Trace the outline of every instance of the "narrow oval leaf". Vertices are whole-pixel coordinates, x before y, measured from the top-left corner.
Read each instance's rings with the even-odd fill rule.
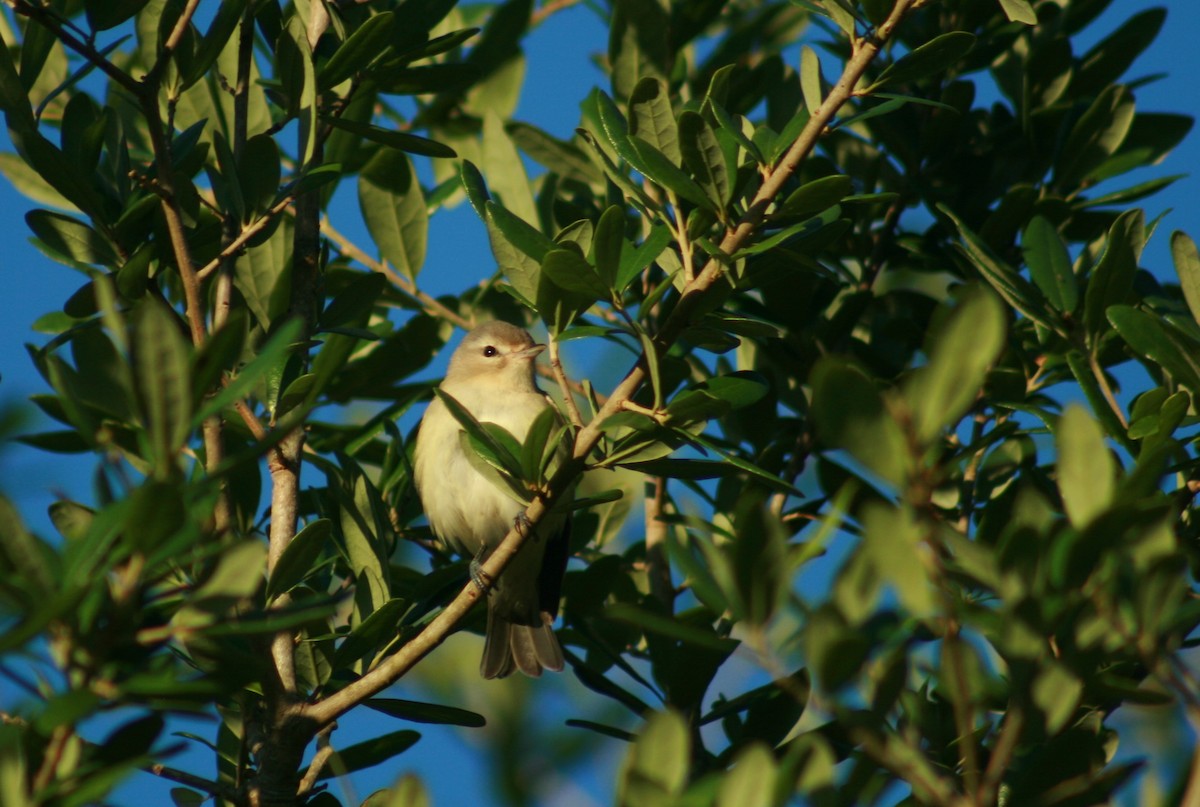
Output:
[[[313,565],[331,538],[333,525],[329,519],[321,518],[311,522],[294,536],[275,565],[268,580],[266,595],[268,601],[281,594],[288,592],[302,581],[313,569]]]
[[[402,753],[415,744],[421,737],[420,733],[410,730],[402,730],[380,736],[348,747],[335,753],[339,763],[326,765],[318,777],[318,782],[334,776],[365,769],[382,763]]]
[[[367,228],[384,258],[410,279],[415,279],[425,260],[428,231],[428,213],[422,190],[407,156],[399,151],[380,150],[363,169],[358,184],[359,203]]]
[[[457,152],[451,147],[434,140],[410,133],[387,129],[369,124],[340,117],[329,116],[321,119],[334,127],[357,135],[390,148],[417,155],[442,158],[457,158]]]
[[[975,36],[965,31],[954,31],[943,34],[916,48],[887,67],[876,81],[861,94],[869,94],[889,84],[893,84],[918,81],[944,70],[957,62],[971,50],[975,42]]]
[[[453,725],[476,728],[486,726],[486,720],[482,715],[463,709],[444,705],[392,698],[373,698],[363,702],[366,707],[393,717],[419,723]]]
[[[1187,303],[1194,319],[1200,324],[1200,253],[1194,240],[1182,231],[1177,231],[1172,234],[1170,243],[1174,265]]]
[[[1081,530],[1110,505],[1116,486],[1116,463],[1104,439],[1104,435],[1096,421],[1080,405],[1070,405],[1064,412],[1057,425],[1055,433],[1058,452],[1057,465],[1058,485],[1067,514],[1072,524]]]
[[[1045,295],[1050,304],[1062,313],[1072,313],[1078,303],[1078,288],[1067,247],[1053,225],[1042,216],[1035,216],[1026,228],[1022,240],[1022,249],[1033,280]]]
[[[367,19],[345,40],[321,70],[318,76],[318,86],[323,91],[335,87],[351,77],[387,52],[393,35],[394,14],[388,10]]]
[[[190,348],[181,332],[179,318],[154,299],[146,298],[139,306],[131,341],[135,382],[141,405],[143,423],[149,435],[156,477],[163,478],[171,475],[175,469],[175,457],[190,435],[192,418],[191,365]]]
[[[630,96],[629,135],[642,139],[657,149],[676,166],[680,165],[682,157],[675,118],[666,84],[660,78],[646,77],[639,81]]]
[[[974,401],[983,386],[988,370],[997,359],[1005,341],[1005,314],[999,300],[984,288],[979,288],[964,301],[950,317],[937,338],[926,365],[915,371],[904,388],[916,437],[923,444],[928,444],[940,435],[943,428],[955,425]]]
[[[680,147],[684,163],[688,170],[699,183],[715,206],[719,214],[723,215],[730,197],[731,177],[724,153],[713,130],[700,114],[686,110],[679,118]]]

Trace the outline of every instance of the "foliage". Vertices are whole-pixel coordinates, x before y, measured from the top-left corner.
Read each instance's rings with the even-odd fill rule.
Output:
[[[444,349],[453,329],[493,317],[544,325],[570,429],[537,428],[526,445],[471,421],[467,442],[538,518],[582,476],[561,634],[575,678],[618,712],[572,723],[588,743],[631,742],[616,788],[619,805],[843,805],[887,798],[932,805],[1101,804],[1128,782],[1141,762],[1113,762],[1114,712],[1147,703],[1179,707],[1200,728],[1200,689],[1182,654],[1197,623],[1196,398],[1200,390],[1200,254],[1187,234],[1170,235],[1178,283],[1138,266],[1158,222],[1133,206],[1172,180],[1128,184],[1130,171],[1158,162],[1190,131],[1190,117],[1138,109],[1129,64],[1157,35],[1164,13],[1149,8],[1084,53],[1074,44],[1108,0],[820,0],[785,2],[613,0],[588,4],[608,22],[607,86],[584,98],[578,132],[567,142],[513,116],[523,79],[522,38],[563,5],[522,0],[460,7],[452,0],[328,4],[314,0],[225,0],[205,17],[181,0],[8,0],[0,59],[0,99],[14,147],[0,171],[38,205],[25,219],[46,257],[81,272],[80,290],[35,324],[50,339],[28,351],[49,390],[33,401],[62,428],[20,438],[41,450],[96,460],[94,501],[54,504],[55,540],[33,535],[11,503],[0,507],[0,671],[26,691],[0,728],[0,798],[7,805],[96,803],[132,771],[171,757],[170,716],[215,713],[215,779],[160,766],[182,805],[212,794],[220,804],[341,804],[320,782],[392,759],[421,738],[407,727],[347,748],[333,723],[359,704],[406,722],[480,727],[464,691],[448,691],[446,705],[375,697],[432,653],[478,598],[458,563],[431,544],[411,486],[411,440],[394,422],[433,393],[412,379]],[[437,300],[420,289],[430,218],[465,200],[482,220],[500,271],[492,281]],[[576,340],[622,347],[637,360],[607,396],[562,371],[559,344]],[[335,187],[353,181],[373,249],[353,245],[327,218]],[[365,803],[424,804],[423,784],[410,776]],[[827,590],[801,590],[797,581],[831,551],[839,559]],[[130,716],[103,741],[86,740],[80,724],[113,711]],[[1173,798],[1200,798],[1200,764],[1178,773]],[[486,568],[497,573],[522,540],[516,529]],[[574,459],[547,468],[559,440],[573,441]],[[529,796],[510,770],[509,796]],[[523,156],[545,169],[531,181]]]

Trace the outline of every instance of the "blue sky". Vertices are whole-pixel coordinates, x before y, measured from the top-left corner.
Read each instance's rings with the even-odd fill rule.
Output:
[[[5,292],[0,323],[0,406],[17,408],[28,415],[27,431],[40,425],[26,398],[45,389],[22,346],[27,342],[43,343],[46,337],[31,330],[31,323],[41,314],[58,307],[85,279],[73,270],[47,260],[29,244],[23,214],[32,205],[0,179],[0,208],[11,211],[0,220],[0,278]],[[578,101],[604,78],[589,59],[606,48],[606,32],[589,10],[579,6],[557,13],[527,41],[527,81],[517,116],[566,140],[578,123]],[[1200,4],[1194,0],[1117,0],[1078,46],[1086,47],[1129,16],[1150,6],[1165,6],[1169,12],[1165,30],[1153,48],[1134,64],[1133,77],[1166,72],[1167,76],[1137,90],[1138,109],[1200,114],[1200,52],[1193,39],[1200,26]],[[359,801],[406,770],[419,772],[440,805],[499,803],[487,789],[488,779],[477,752],[481,732],[425,725],[422,741],[399,759],[353,780]],[[45,510],[59,494],[89,501],[90,460],[38,453],[12,444],[1,448],[0,490],[15,500],[29,523],[43,535],[53,535]],[[427,261],[418,283],[431,294],[456,293],[494,271],[483,227],[467,205],[433,217]],[[511,697],[538,697],[540,717],[555,723],[593,709],[595,699],[564,674],[533,682],[477,682],[470,706],[496,721]],[[1193,174],[1145,203],[1149,219],[1173,207],[1143,258],[1142,264],[1162,278],[1174,277],[1166,240],[1172,230],[1183,229],[1200,240],[1200,175]],[[604,741],[592,780],[560,776],[547,781],[546,804],[579,805],[611,803],[611,775],[623,750],[616,741]],[[343,720],[334,738],[341,747],[382,732],[406,727],[361,709]],[[335,225],[359,244],[370,243],[359,217],[351,182],[338,196],[331,214]],[[140,775],[119,792],[117,803],[167,803],[165,783]],[[1194,134],[1151,175],[1187,173],[1200,163],[1200,135]],[[470,680],[474,680],[478,639],[459,634],[438,653],[463,661]],[[572,355],[580,375],[594,376],[600,390],[616,367],[604,372],[590,355]],[[400,686],[388,696],[421,698],[421,690]],[[206,763],[204,754],[175,761],[182,768]],[[208,736],[213,728],[201,724],[187,729]],[[445,364],[435,364],[425,375],[436,376]]]

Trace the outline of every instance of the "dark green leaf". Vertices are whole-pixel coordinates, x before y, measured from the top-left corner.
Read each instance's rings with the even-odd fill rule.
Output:
[[[412,730],[402,730],[380,736],[348,747],[335,753],[339,763],[325,766],[317,780],[327,779],[337,774],[351,773],[378,765],[404,752],[418,741],[422,735]]]
[[[458,155],[452,148],[434,140],[413,134],[384,128],[340,117],[329,116],[321,119],[334,127],[362,137],[366,139],[403,152],[425,156],[443,158],[454,158]]]
[[[723,213],[730,198],[732,177],[723,152],[715,134],[709,125],[700,114],[686,110],[679,118],[680,147],[684,163],[688,170],[698,181],[719,212]]]
[[[1084,304],[1085,321],[1089,334],[1096,335],[1102,334],[1108,327],[1107,311],[1110,307],[1127,301],[1132,291],[1137,268],[1137,263],[1144,237],[1144,217],[1142,211],[1134,209],[1122,214],[1109,229],[1104,252],[1091,274],[1086,288]]]
[[[573,250],[563,249],[553,249],[546,253],[542,261],[541,269],[552,282],[566,290],[587,296],[594,300],[606,299],[609,295],[609,287],[597,274],[596,270],[581,256]]]
[[[1078,289],[1067,248],[1054,226],[1042,216],[1035,216],[1026,228],[1022,240],[1022,249],[1033,280],[1045,295],[1049,303],[1059,311],[1068,314],[1073,312],[1078,303]]]
[[[269,602],[279,595],[289,591],[301,582],[313,569],[313,565],[329,542],[332,532],[332,523],[329,519],[321,518],[312,521],[294,536],[273,568],[267,584],[266,597]]]
[[[25,217],[28,226],[48,247],[62,255],[76,261],[83,263],[111,266],[117,262],[115,253],[108,241],[88,225],[66,215],[44,210],[32,210]]]
[[[862,94],[870,94],[890,84],[915,82],[932,76],[947,69],[962,59],[974,46],[976,36],[964,31],[952,31],[938,36],[914,49],[887,67],[881,74]]]
[[[386,11],[368,18],[341,45],[318,74],[318,88],[323,91],[335,87],[365,68],[388,50],[389,43],[394,34],[394,13]]]
[[[365,701],[364,705],[374,710],[393,717],[419,723],[453,725],[475,728],[486,726],[486,720],[482,715],[459,708],[422,702],[389,698],[373,698]]]

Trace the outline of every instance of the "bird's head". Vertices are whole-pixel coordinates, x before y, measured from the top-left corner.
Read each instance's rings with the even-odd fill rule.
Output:
[[[534,387],[534,359],[545,349],[545,345],[536,343],[526,330],[504,322],[494,321],[479,326],[469,332],[453,354],[445,381],[452,384],[469,383],[499,388]]]

